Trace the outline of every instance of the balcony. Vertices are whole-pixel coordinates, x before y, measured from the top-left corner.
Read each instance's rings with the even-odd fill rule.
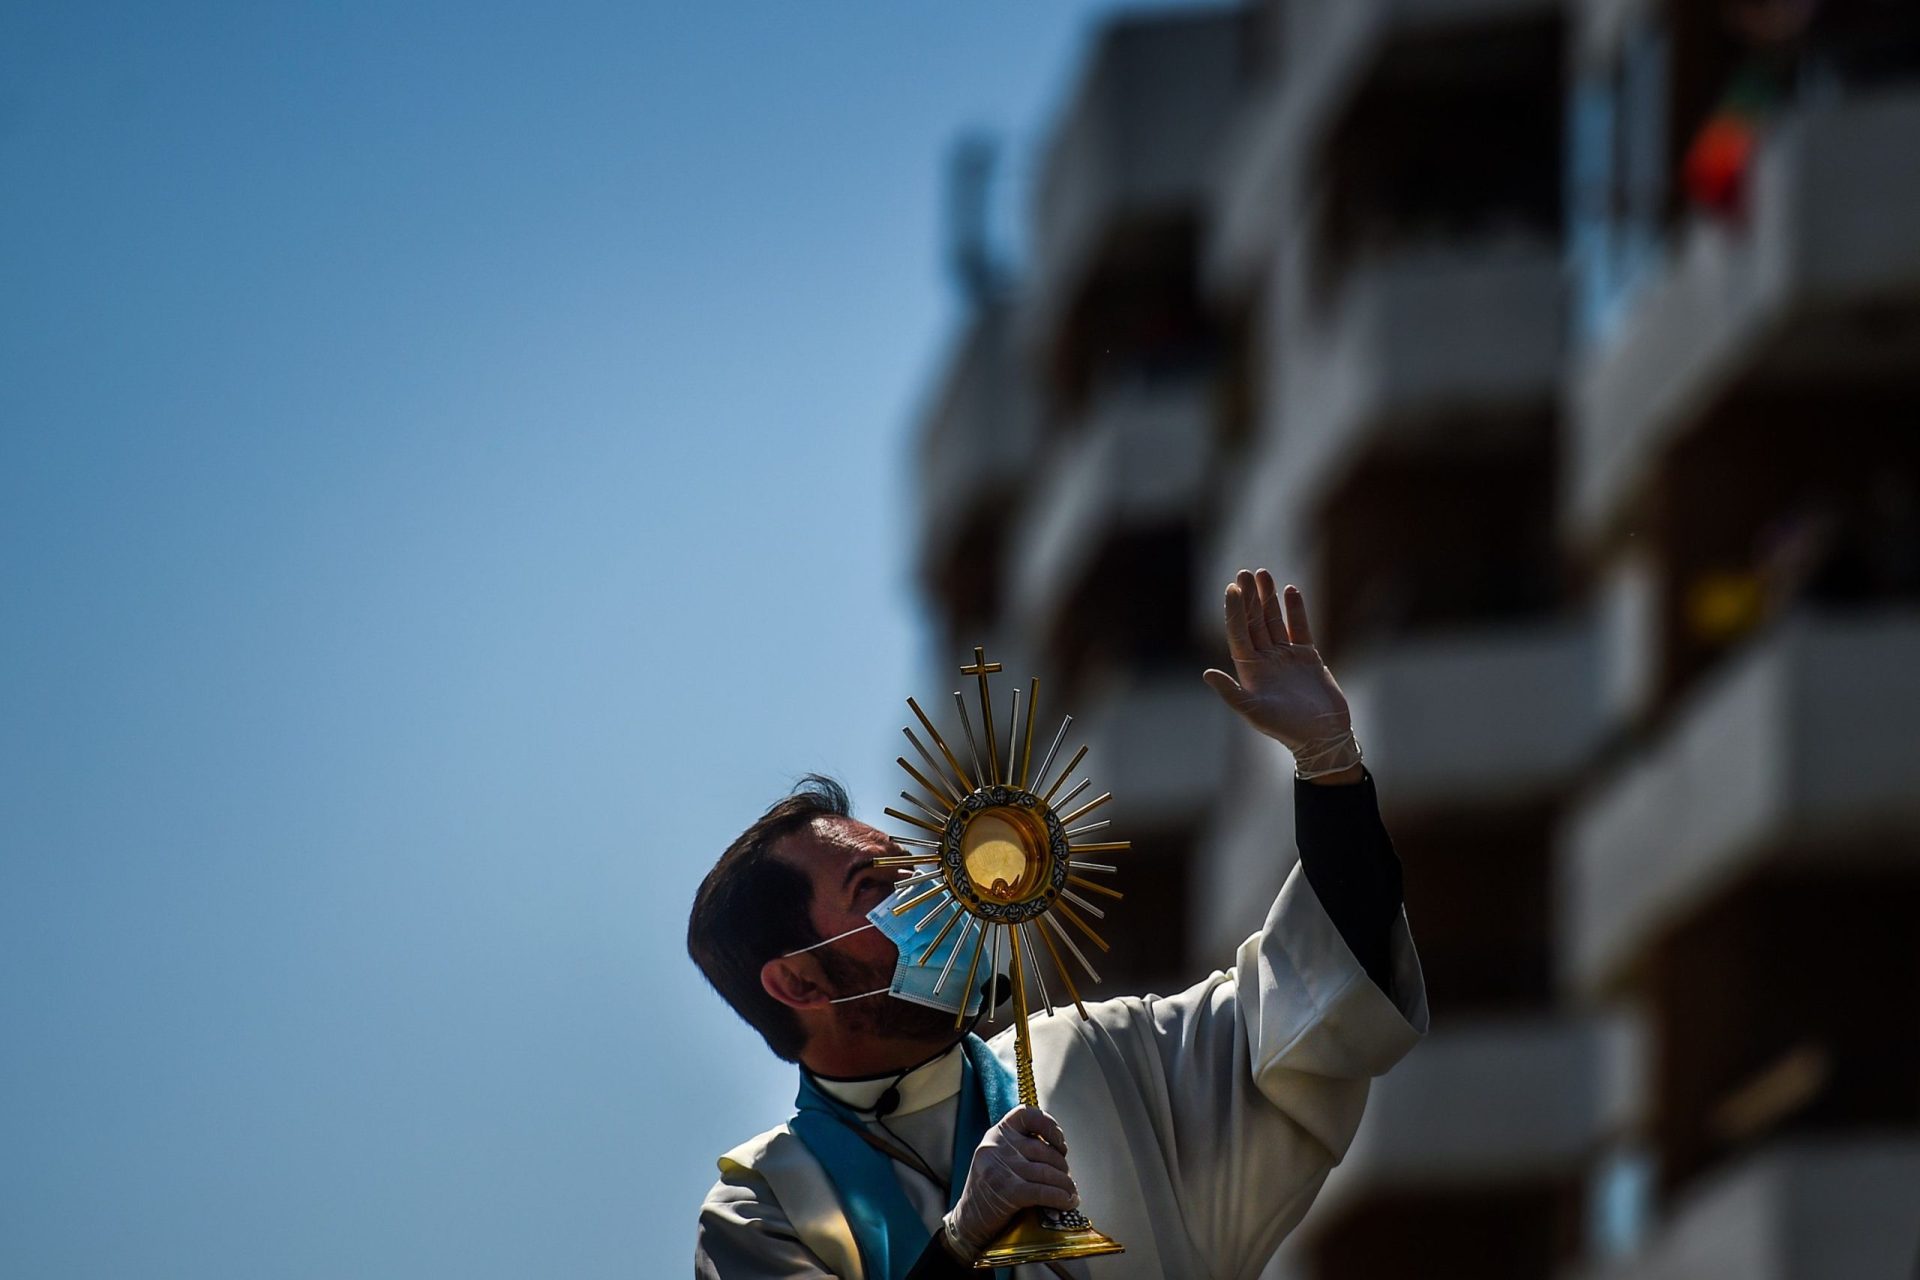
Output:
[[[1824,1280],[1828,1277],[1906,1276],[1912,1273],[1916,1248],[1914,1187],[1920,1186],[1920,1139],[1888,1138],[1790,1142],[1767,1147],[1687,1197],[1639,1255],[1581,1272],[1582,1280]]]
[[[1005,308],[991,305],[977,315],[956,344],[950,362],[919,429],[920,561],[924,580],[937,585],[947,579],[955,559],[991,554],[980,543],[993,543],[1017,499],[1037,446],[1036,419],[1011,345],[1010,322]],[[982,567],[997,574],[998,564]]]
[[[1912,858],[1920,831],[1920,753],[1913,750],[1913,725],[1920,720],[1920,615],[1908,608],[1853,615],[1791,614],[1692,693],[1659,739],[1574,809],[1560,834],[1569,978],[1578,988],[1600,992],[1619,986],[1646,945],[1718,892],[1768,867],[1805,864],[1826,868]]]
[[[1243,18],[1233,10],[1126,17],[1105,28],[1043,158],[1033,213],[1033,323],[1038,332],[1048,331],[1114,230],[1135,219],[1202,207],[1209,195],[1209,165],[1239,93],[1237,70]]]
[[[1590,354],[1576,374],[1570,397],[1570,533],[1585,542],[1601,538],[1621,522],[1633,496],[1681,435],[1736,399],[1816,386],[1830,378],[1855,386],[1899,379],[1910,388],[1920,361],[1920,205],[1920,166],[1901,163],[1920,137],[1920,91],[1908,90],[1805,106],[1780,124],[1766,141],[1750,176],[1750,222],[1743,228],[1702,220],[1689,226],[1663,278],[1644,290],[1611,339]]]
[[[1444,425],[1448,450],[1471,444],[1462,416],[1482,435],[1510,432],[1527,407],[1548,410],[1559,365],[1561,274],[1551,251],[1457,251],[1436,255],[1402,255],[1357,272],[1335,302],[1333,318],[1315,334],[1300,334],[1279,353],[1280,428],[1266,437],[1227,502],[1227,513],[1208,553],[1208,571],[1194,593],[1195,624],[1218,626],[1220,588],[1237,569],[1265,564],[1285,580],[1298,581],[1315,600],[1308,576],[1319,539],[1312,509],[1368,453],[1427,448]]]
[[[1553,250],[1543,247],[1405,253],[1357,268],[1336,297],[1324,324],[1296,331],[1280,352],[1281,429],[1263,448],[1249,496],[1280,509],[1310,511],[1358,459],[1374,451],[1422,448],[1444,428],[1446,448],[1458,449],[1468,432],[1506,430],[1516,416],[1550,407],[1561,357],[1561,270]]]
[[[1595,644],[1587,627],[1544,623],[1430,637],[1410,637],[1357,656],[1341,675],[1364,753],[1381,780],[1382,803],[1400,811],[1450,806],[1498,804],[1530,800],[1566,784],[1592,748],[1601,725],[1594,673]]]
[[[1220,793],[1227,766],[1231,734],[1239,727],[1193,670],[1114,687],[1089,702],[1084,712],[1076,710],[1076,727],[1086,725],[1087,756],[1080,771],[1095,784],[1081,800],[1109,790],[1116,796],[1110,807],[1119,839],[1136,832],[1187,827],[1197,821]]]
[[[1037,462],[1029,499],[1013,535],[1009,574],[1011,610],[1023,634],[1042,637],[1050,632],[1055,614],[1067,605],[1107,538],[1130,528],[1191,519],[1201,496],[1211,443],[1208,399],[1204,382],[1184,380],[1168,383],[1140,383],[1104,394],[1093,406],[1079,430],[1055,439]]]
[[[1387,1075],[1373,1081],[1363,1121],[1344,1160],[1330,1176],[1304,1229],[1310,1233],[1377,1195],[1556,1177],[1575,1171],[1609,1121],[1603,1066],[1626,1029],[1615,1022],[1533,1018],[1441,1028]]]
[[[1462,50],[1450,49],[1439,59],[1427,45],[1432,37],[1553,19],[1562,7],[1553,0],[1295,0],[1285,6],[1285,24],[1279,36],[1281,71],[1262,92],[1248,97],[1226,135],[1214,176],[1215,227],[1207,248],[1205,268],[1209,285],[1218,290],[1258,275],[1276,240],[1274,228],[1288,220],[1287,191],[1304,189],[1320,149],[1338,120],[1374,87],[1397,93],[1400,73],[1419,64],[1406,83],[1431,85],[1438,63],[1460,63]],[[1377,79],[1385,71],[1395,83],[1383,84]]]

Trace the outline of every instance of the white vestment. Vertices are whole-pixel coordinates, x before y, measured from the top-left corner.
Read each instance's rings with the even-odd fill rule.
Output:
[[[1427,1032],[1428,1016],[1422,974],[1403,910],[1391,926],[1392,999],[1363,971],[1296,864],[1258,932],[1239,947],[1232,970],[1214,973],[1176,996],[1123,997],[1087,1004],[1088,1022],[1069,1005],[1031,1019],[1039,1102],[1062,1126],[1083,1212],[1127,1252],[1056,1266],[1098,1280],[1255,1277],[1306,1210],[1357,1130],[1372,1076],[1383,1074]],[[801,1140],[783,1125],[733,1149],[718,1161],[721,1174],[702,1207],[695,1275],[720,1280],[815,1276],[870,1280],[830,1180]],[[886,1124],[947,1175],[960,1075],[957,1053],[918,1070],[901,1085],[902,1103]],[[944,1196],[921,1176],[896,1162],[903,1189],[932,1232],[944,1211]],[[1012,1070],[1016,1039],[1009,1028],[988,1042]],[[857,1086],[829,1086],[857,1105],[872,1101]],[[1022,1280],[1053,1274],[1031,1265],[1014,1273]]]

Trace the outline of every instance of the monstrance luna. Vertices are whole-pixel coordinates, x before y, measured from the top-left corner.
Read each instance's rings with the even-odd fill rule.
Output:
[[[924,793],[900,792],[920,816],[887,807],[885,813],[924,834],[897,837],[897,843],[923,852],[878,861],[904,869],[901,886],[930,882],[895,908],[896,915],[925,908],[913,931],[932,931],[918,962],[925,963],[956,926],[962,931],[937,981],[936,994],[954,977],[955,962],[970,948],[962,990],[973,991],[983,953],[995,974],[1004,949],[1012,979],[1018,1086],[1022,1104],[1038,1107],[1028,1021],[1027,976],[1031,972],[1047,1014],[1054,1013],[1041,958],[1042,948],[1082,1019],[1088,1016],[1058,939],[1095,983],[1101,978],[1066,925],[1104,952],[1111,949],[1081,914],[1105,917],[1091,896],[1119,899],[1123,894],[1087,877],[1116,873],[1116,865],[1088,858],[1129,848],[1126,841],[1084,841],[1110,825],[1107,820],[1083,821],[1112,798],[1110,791],[1069,810],[1091,783],[1086,778],[1055,799],[1087,753],[1083,744],[1048,785],[1049,771],[1073,721],[1067,715],[1036,771],[1032,761],[1038,678],[1029,687],[1023,732],[1017,685],[1012,694],[1004,757],[999,748],[989,676],[1003,669],[976,646],[973,664],[960,667],[961,675],[977,677],[981,735],[976,737],[963,692],[953,693],[972,769],[964,765],[914,698],[906,701],[940,755],[938,762],[909,727],[902,730],[929,770],[924,774],[903,756],[897,761]],[[1099,1231],[1079,1212],[1035,1209],[1019,1214],[974,1263],[985,1268],[1120,1252],[1124,1247]],[[956,1026],[965,1024],[965,999]]]

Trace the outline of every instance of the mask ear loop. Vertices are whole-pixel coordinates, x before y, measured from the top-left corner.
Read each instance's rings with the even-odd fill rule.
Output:
[[[784,953],[778,958],[787,958],[808,952],[877,926],[869,922],[804,947]],[[838,1004],[888,993],[891,987],[884,987],[873,991],[829,999],[828,1004]]]
[[[875,929],[877,926],[870,922],[861,925],[804,947],[784,953],[778,958],[787,958],[805,953],[869,929]]]

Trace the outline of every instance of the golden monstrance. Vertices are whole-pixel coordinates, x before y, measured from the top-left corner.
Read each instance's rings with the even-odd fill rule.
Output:
[[[1082,821],[1112,798],[1109,792],[1069,810],[1091,781],[1085,780],[1054,799],[1087,753],[1082,745],[1048,786],[1047,775],[1073,721],[1067,715],[1036,771],[1031,768],[1038,679],[1031,683],[1022,733],[1019,688],[1012,691],[1005,755],[998,748],[989,676],[1003,669],[976,646],[973,663],[960,672],[977,678],[981,736],[976,738],[963,693],[953,694],[968,750],[969,771],[912,697],[906,701],[944,761],[944,768],[911,731],[903,730],[929,771],[924,774],[903,756],[897,761],[925,794],[900,793],[922,816],[887,808],[884,812],[922,832],[897,842],[926,852],[881,861],[911,869],[901,883],[933,882],[894,909],[900,915],[929,903],[915,931],[945,919],[918,959],[924,964],[958,924],[962,931],[938,981],[944,985],[961,953],[971,947],[963,990],[972,991],[983,953],[993,974],[1005,948],[1012,977],[1019,1095],[1024,1105],[1039,1106],[1033,1071],[1026,981],[1030,970],[1048,1014],[1053,1010],[1039,952],[1043,948],[1082,1019],[1088,1017],[1071,973],[1056,943],[1064,945],[1095,983],[1101,979],[1061,919],[1103,951],[1110,949],[1081,914],[1105,916],[1088,895],[1119,899],[1122,894],[1087,877],[1115,873],[1117,866],[1087,856],[1126,850],[1127,841],[1074,842],[1109,826],[1108,821]],[[980,1269],[1121,1252],[1125,1247],[1094,1228],[1081,1212],[1034,1208],[1023,1211],[973,1263]],[[955,1026],[965,1024],[964,1004]]]

